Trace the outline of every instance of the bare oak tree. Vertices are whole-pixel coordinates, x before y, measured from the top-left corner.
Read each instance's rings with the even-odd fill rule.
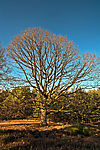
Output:
[[[9,55],[11,59],[13,59],[17,66],[17,70],[20,69],[23,73],[25,77],[25,81],[32,87],[36,89],[37,89],[41,96],[42,105],[41,114],[41,119],[42,123],[46,124],[47,122],[47,105],[48,99],[52,98],[56,99],[61,96],[64,92],[64,91],[68,90],[73,86],[77,85],[86,86],[91,83],[91,86],[96,78],[97,75],[96,72],[97,71],[96,66],[97,66],[96,57],[94,54],[79,54],[79,50],[75,47],[72,41],[67,42],[67,38],[60,35],[56,36],[56,35],[45,30],[41,30],[41,28],[37,28],[31,29],[29,27],[29,29],[24,32],[23,32],[14,39],[8,47]],[[57,94],[54,93],[57,92]]]

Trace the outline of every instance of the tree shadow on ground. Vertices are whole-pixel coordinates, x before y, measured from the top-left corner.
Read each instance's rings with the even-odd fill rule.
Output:
[[[73,132],[70,132],[69,128],[66,127],[66,128],[47,130],[41,131],[34,129],[36,130],[29,130],[31,129],[23,130],[10,130],[12,129],[6,130],[0,130],[0,134],[3,135],[2,144],[1,150],[2,149],[7,149],[9,146],[9,150],[29,150],[99,150],[100,148],[100,142],[98,142],[100,137],[100,135],[97,136],[98,141],[94,139],[90,137],[85,137],[84,135],[80,134],[73,135]],[[74,127],[73,125],[72,128]]]

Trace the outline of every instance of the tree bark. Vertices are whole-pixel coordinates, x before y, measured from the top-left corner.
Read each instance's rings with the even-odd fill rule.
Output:
[[[46,97],[42,97],[42,99],[41,97],[42,101],[41,114],[41,124],[43,125],[47,125],[47,108],[46,104],[47,100]]]
[[[47,125],[47,111],[45,107],[44,107],[42,108],[41,109],[41,124],[43,125]]]

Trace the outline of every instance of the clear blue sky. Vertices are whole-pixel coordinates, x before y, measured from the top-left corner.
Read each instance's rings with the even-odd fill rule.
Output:
[[[0,0],[0,40],[3,46],[6,47],[10,42],[12,38],[13,38],[23,30],[24,30],[29,27],[33,27],[35,26],[43,28],[48,30],[57,34],[61,34],[64,36],[68,35],[67,36],[69,40],[73,40],[73,41],[79,48],[82,52],[91,51],[89,52],[94,52],[98,55],[100,55],[100,0]]]

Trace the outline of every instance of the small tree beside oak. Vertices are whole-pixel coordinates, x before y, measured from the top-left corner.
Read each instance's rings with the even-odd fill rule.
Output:
[[[0,43],[0,88],[5,88],[5,87],[7,83],[10,78],[9,74],[10,72],[7,61],[7,53],[6,49],[4,49],[1,45]]]
[[[0,85],[1,91],[4,89],[9,88],[12,81],[13,83],[15,78],[14,76],[12,76],[11,72],[12,74],[11,65],[8,58],[7,50],[1,46],[1,43],[0,45]]]
[[[65,91],[69,90],[72,86],[81,85],[82,87],[82,82],[85,87],[89,84],[95,79],[97,74],[95,74],[96,70],[97,63],[96,61],[96,57],[93,53],[92,55],[88,53],[86,54],[79,54],[79,49],[75,48],[73,42],[71,41],[68,42],[66,37],[59,35],[58,36],[52,33],[50,33],[46,30],[42,30],[41,28],[36,28],[30,29],[29,27],[29,29],[17,36],[16,37],[7,48],[8,49],[10,58],[14,60],[14,62],[16,62],[17,69],[21,69],[20,70],[25,77],[25,82],[27,82],[30,86],[34,88],[40,93],[41,102],[41,121],[43,124],[47,124],[47,109],[48,103],[50,107],[49,99],[55,100],[61,96],[64,92]],[[52,107],[51,110],[52,112]]]

